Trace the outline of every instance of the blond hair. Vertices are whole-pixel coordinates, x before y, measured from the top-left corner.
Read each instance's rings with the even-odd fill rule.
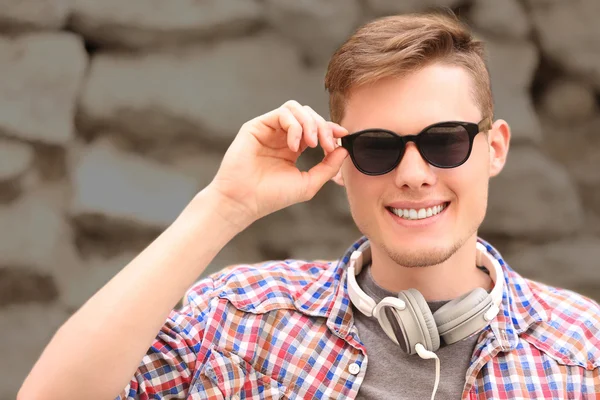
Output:
[[[343,119],[345,102],[351,90],[356,87],[374,82],[383,78],[405,76],[428,65],[438,62],[464,67],[473,79],[473,98],[480,108],[483,117],[493,118],[493,104],[489,74],[485,61],[483,42],[475,39],[467,26],[460,22],[454,13],[429,12],[420,14],[408,14],[384,17],[374,20],[359,28],[333,55],[329,63],[325,79],[325,87],[329,93],[329,107],[331,120],[338,123]]]

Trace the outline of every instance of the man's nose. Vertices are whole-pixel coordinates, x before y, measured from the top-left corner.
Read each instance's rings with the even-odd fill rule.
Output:
[[[401,162],[394,171],[395,175],[395,182],[398,187],[408,187],[412,189],[419,189],[426,185],[431,186],[435,184],[436,180],[436,176],[433,171],[433,167],[421,156],[416,146],[413,142],[407,143]]]

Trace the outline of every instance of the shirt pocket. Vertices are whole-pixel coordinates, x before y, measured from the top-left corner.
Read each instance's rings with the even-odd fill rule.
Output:
[[[282,399],[287,391],[287,387],[271,377],[264,374],[258,371],[249,363],[236,354],[223,350],[213,348],[204,367],[203,373],[222,393],[224,399],[238,400],[245,399]]]

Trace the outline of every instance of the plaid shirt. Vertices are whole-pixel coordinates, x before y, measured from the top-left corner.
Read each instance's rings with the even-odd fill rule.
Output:
[[[351,252],[365,241],[363,237],[349,249],[342,259],[334,262],[312,262],[289,260],[231,267],[200,281],[189,290],[183,308],[172,312],[139,367],[134,377],[118,398],[163,399],[280,399],[335,399],[356,398],[368,367],[368,351],[360,341],[353,319],[346,281],[346,268]],[[506,283],[499,315],[479,335],[466,376],[463,399],[505,399],[538,398],[551,399],[600,398],[600,307],[593,301],[567,290],[553,288],[521,277],[503,262],[498,252],[487,243],[480,240],[502,265]]]

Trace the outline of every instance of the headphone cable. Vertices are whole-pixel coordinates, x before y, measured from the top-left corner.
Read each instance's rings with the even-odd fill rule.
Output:
[[[423,359],[435,359],[436,367],[435,365],[436,370],[436,374],[433,392],[432,393],[431,400],[435,400],[435,396],[438,388],[440,377],[440,361],[435,353],[427,350],[425,348],[421,343],[416,343],[415,349],[420,357]]]

